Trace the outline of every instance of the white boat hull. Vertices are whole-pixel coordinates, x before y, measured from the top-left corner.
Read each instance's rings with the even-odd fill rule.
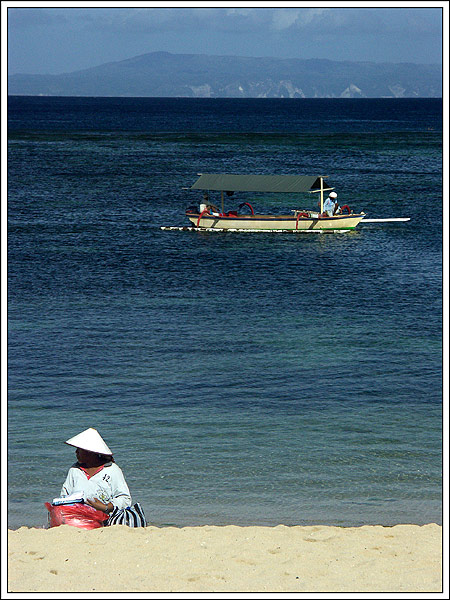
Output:
[[[343,215],[338,215],[331,217],[320,217],[315,218],[307,217],[303,217],[297,218],[291,215],[282,215],[278,216],[270,215],[240,215],[236,216],[216,215],[205,214],[201,216],[198,214],[187,214],[188,218],[193,225],[199,228],[216,229],[251,230],[285,231],[306,230],[350,230],[355,228],[365,215],[363,212],[359,214]]]

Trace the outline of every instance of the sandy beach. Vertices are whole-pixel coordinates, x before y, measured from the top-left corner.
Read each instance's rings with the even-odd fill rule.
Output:
[[[422,526],[413,525],[346,527],[317,526],[271,527],[204,526],[179,528],[150,526],[139,530],[120,526],[87,531],[65,525],[51,529],[22,528],[8,531],[8,592],[19,592],[290,592],[441,592],[441,572],[442,528],[434,523]]]

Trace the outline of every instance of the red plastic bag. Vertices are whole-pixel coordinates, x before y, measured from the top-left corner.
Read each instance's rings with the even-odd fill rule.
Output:
[[[84,529],[92,529],[101,527],[104,521],[108,519],[108,515],[88,505],[82,504],[62,505],[54,506],[47,502],[45,505],[49,513],[49,527],[56,527],[65,524]]]

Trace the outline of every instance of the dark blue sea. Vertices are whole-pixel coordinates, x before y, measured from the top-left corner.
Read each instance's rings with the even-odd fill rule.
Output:
[[[124,472],[134,500],[142,504],[149,522],[156,525],[271,525],[441,523],[442,424],[442,102],[435,99],[214,99],[9,97],[8,108],[8,450],[9,527],[46,525],[45,502],[57,496],[75,455],[64,441],[90,426],[99,430]],[[409,223],[363,223],[353,232],[342,234],[207,233],[160,230],[161,226],[188,225],[184,209],[200,198],[189,190],[200,172],[328,175],[340,202],[373,218],[410,217]],[[298,199],[243,195],[227,205],[232,210],[243,197],[261,212],[298,208]],[[309,195],[301,200],[302,208],[313,208]]]

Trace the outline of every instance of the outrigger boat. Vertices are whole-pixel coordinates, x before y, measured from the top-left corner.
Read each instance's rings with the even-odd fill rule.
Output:
[[[335,189],[325,184],[326,176],[282,175],[241,175],[219,174],[200,174],[199,179],[188,190],[204,190],[204,201],[198,206],[190,206],[186,211],[186,215],[194,227],[201,229],[264,231],[323,231],[352,230],[365,218],[365,212],[355,213],[346,205],[341,208],[339,214],[329,216],[324,210],[324,193]],[[279,215],[263,214],[255,214],[253,207],[249,202],[242,202],[237,209],[226,212],[224,208],[224,194],[231,198],[235,192],[257,192],[283,194],[312,193],[320,194],[319,210],[292,209],[290,214]],[[211,191],[221,192],[221,210],[209,202],[209,195]],[[245,212],[238,212],[245,208]]]

